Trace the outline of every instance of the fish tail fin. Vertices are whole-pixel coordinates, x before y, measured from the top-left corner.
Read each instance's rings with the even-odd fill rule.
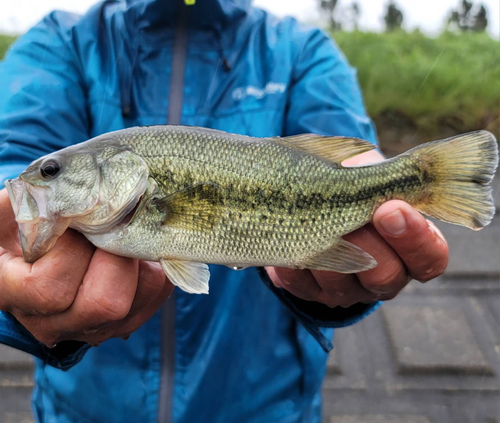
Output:
[[[497,141],[493,135],[486,131],[477,131],[446,139],[424,144],[413,149],[408,153],[418,158],[424,172],[424,179],[428,180],[428,191],[424,200],[415,205],[417,209],[426,214],[446,222],[461,225],[476,230],[480,229],[489,224],[493,217],[495,212],[490,184],[497,168],[499,157]]]

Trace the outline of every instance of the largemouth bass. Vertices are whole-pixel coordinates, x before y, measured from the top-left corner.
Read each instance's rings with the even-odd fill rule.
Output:
[[[155,126],[132,128],[109,133],[53,153],[34,161],[19,177],[5,182],[19,226],[25,261],[33,262],[47,252],[68,227],[80,231],[97,247],[118,255],[160,262],[171,282],[187,292],[208,294],[209,263],[238,268],[253,266],[277,266],[354,273],[374,268],[377,264],[374,258],[341,237],[369,223],[377,207],[391,199],[404,200],[423,213],[441,220],[477,230],[489,224],[495,211],[489,186],[498,164],[498,147],[493,135],[483,130],[422,145],[389,160],[369,166],[343,167],[340,162],[376,147],[372,144],[356,138],[330,137],[307,134],[281,138],[254,138],[203,128],[179,126]]]

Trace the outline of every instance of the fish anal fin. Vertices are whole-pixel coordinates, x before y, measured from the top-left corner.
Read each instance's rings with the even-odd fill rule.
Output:
[[[346,274],[355,273],[371,269],[377,266],[377,262],[372,256],[353,244],[341,239],[338,242],[326,250],[316,255],[309,257],[303,262],[301,267],[316,270],[332,271]]]
[[[219,210],[222,199],[222,195],[218,186],[212,183],[206,183],[201,183],[173,193],[165,197],[155,200],[156,205],[166,213],[166,217],[162,224],[181,229],[194,230],[211,230],[219,220]]]
[[[362,153],[375,149],[376,145],[364,140],[357,138],[334,136],[336,137],[330,137],[312,134],[303,134],[280,138],[275,138],[277,142],[288,146],[292,148],[312,154],[335,163],[340,163],[347,159]]]
[[[162,268],[171,283],[186,292],[196,294],[208,294],[209,290],[209,282],[210,274],[208,264],[177,260],[161,259],[160,262]]]

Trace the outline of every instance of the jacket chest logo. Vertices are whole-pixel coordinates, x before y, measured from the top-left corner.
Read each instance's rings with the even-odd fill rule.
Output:
[[[275,94],[280,94],[285,92],[286,88],[286,84],[278,82],[273,82],[269,82],[262,88],[251,85],[240,87],[235,88],[232,92],[232,96],[233,100],[237,101],[241,101],[247,97],[253,97],[257,99],[260,99],[268,95]]]

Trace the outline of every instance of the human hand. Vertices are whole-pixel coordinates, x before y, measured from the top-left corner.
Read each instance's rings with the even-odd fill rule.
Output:
[[[267,267],[266,270],[274,285],[285,289],[294,295],[305,300],[319,302],[329,306],[346,308],[358,303],[370,303],[380,300],[389,300],[395,297],[409,282],[412,278],[424,282],[428,281],[442,274],[448,264],[448,246],[440,231],[417,211],[403,201],[394,200],[383,204],[375,213],[371,223],[345,236],[344,239],[358,246],[375,258],[379,264],[376,268],[356,274],[343,274],[333,272]],[[356,157],[356,161],[345,162],[345,164],[357,164],[380,161],[383,157],[378,153],[372,151]]]
[[[49,347],[65,340],[76,340],[95,345],[114,337],[126,338],[151,317],[171,294],[174,287],[166,278],[159,264],[116,256],[96,248],[82,235],[72,230],[66,231],[48,253],[32,264],[24,261],[19,241],[18,229],[7,193],[5,189],[0,191],[0,278],[0,310],[11,313],[37,339]]]

